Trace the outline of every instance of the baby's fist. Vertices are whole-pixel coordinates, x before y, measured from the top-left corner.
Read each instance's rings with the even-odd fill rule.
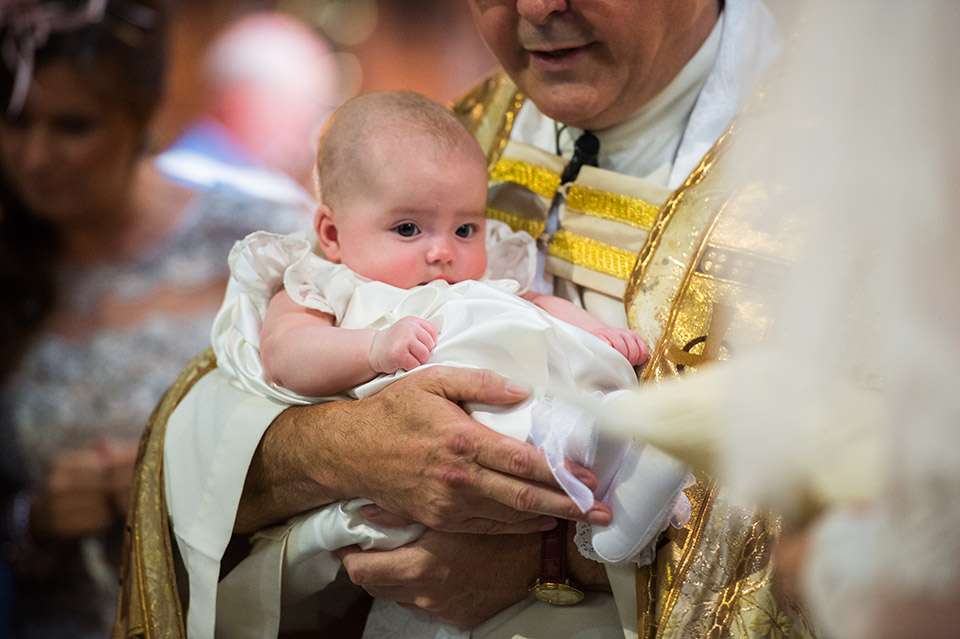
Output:
[[[425,319],[409,316],[400,319],[392,325],[377,332],[372,342],[369,359],[370,366],[376,372],[389,374],[401,370],[409,371],[427,362],[436,345],[437,329],[432,323]]]
[[[641,365],[647,359],[648,353],[647,345],[638,334],[631,330],[608,327],[603,327],[590,332],[620,352],[633,366]]]

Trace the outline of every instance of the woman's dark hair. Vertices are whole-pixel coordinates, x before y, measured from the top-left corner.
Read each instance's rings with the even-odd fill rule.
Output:
[[[23,73],[54,62],[67,61],[82,74],[98,94],[124,107],[145,129],[163,96],[167,57],[167,25],[171,3],[166,0],[107,0],[101,19],[44,34],[50,23],[34,22],[29,10],[43,7],[48,15],[79,15],[88,4],[88,0],[12,0],[11,13],[0,12],[0,117],[16,117],[17,81],[24,82]],[[61,243],[54,225],[31,214],[4,178],[0,168],[0,382],[15,371],[30,341],[54,307]],[[32,60],[32,67],[19,63],[23,59]]]
[[[58,61],[67,61],[85,77],[95,91],[125,108],[145,126],[156,109],[164,93],[168,50],[168,29],[172,0],[107,0],[101,18],[59,29],[57,22],[38,17],[53,15],[72,16],[81,15],[91,0],[13,0],[14,5],[28,7],[13,11],[0,25],[0,102],[4,112],[9,112],[8,105],[18,97],[15,93],[18,74],[24,72],[21,60],[32,58],[34,69]]]
[[[29,215],[10,189],[4,184],[0,174],[0,382],[15,370],[33,335],[52,308],[55,300],[55,287],[59,250],[58,236],[50,223]]]

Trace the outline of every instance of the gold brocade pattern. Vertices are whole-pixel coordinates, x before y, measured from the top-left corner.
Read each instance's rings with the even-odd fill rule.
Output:
[[[654,253],[659,246],[665,229],[684,200],[687,193],[694,187],[700,184],[709,173],[725,148],[732,132],[733,124],[728,128],[701,160],[699,164],[683,183],[671,196],[659,211],[657,217],[651,226],[647,242],[641,250],[637,261],[635,270],[630,279],[625,297],[625,301],[627,305],[637,297],[640,284],[644,281],[649,265]]]
[[[116,616],[111,639],[187,639],[176,580],[170,527],[164,494],[163,459],[163,442],[168,419],[179,402],[200,378],[217,366],[212,349],[207,349],[189,363],[166,393],[151,416],[140,442],[124,536],[122,564]]]
[[[560,174],[554,171],[529,162],[504,158],[499,160],[491,174],[491,180],[499,182],[510,182],[521,185],[540,196],[548,199],[552,197],[560,185]]]
[[[730,313],[736,313],[720,301],[729,298],[725,295],[719,295],[710,278],[701,277],[694,268],[687,267],[679,286],[679,294],[669,312],[666,327],[654,349],[650,359],[659,362],[661,366],[672,366],[671,373],[675,374],[682,371],[676,367],[684,363],[678,358],[669,356],[673,353],[691,353],[697,339],[701,339],[705,349],[717,334],[714,319],[714,311],[720,308],[725,308],[725,317],[723,321],[723,334],[716,338],[722,343],[731,320]],[[695,253],[691,264],[698,264],[707,246],[705,242],[700,244]],[[643,380],[649,380],[655,372],[661,369],[657,366],[648,366],[644,374]],[[719,216],[715,216],[709,223],[704,235],[709,238]],[[721,355],[718,343],[714,358],[721,360],[729,358],[727,353]],[[682,316],[685,321],[679,321]]]
[[[580,236],[564,231],[558,231],[554,236],[549,246],[550,255],[589,269],[625,280],[629,277],[636,260],[636,255],[632,252],[620,249],[589,238]]]
[[[648,230],[656,219],[660,207],[643,200],[605,191],[582,185],[574,184],[570,189],[567,199],[567,205],[570,210],[579,211],[589,215],[629,225],[641,229]],[[636,261],[635,256],[630,265]]]
[[[516,116],[525,98],[501,71],[489,77],[453,105],[453,112],[478,138],[487,156],[492,181],[516,184],[549,201],[561,184],[558,172],[530,162],[501,157]],[[570,211],[646,231],[656,218],[659,207],[644,200],[579,184],[572,184],[567,195],[567,207]],[[561,230],[551,239],[549,255],[579,266],[623,280],[628,280],[636,261],[635,253],[593,238]],[[487,217],[505,222],[515,230],[522,230],[537,238],[544,231],[544,221],[522,216],[495,206],[487,206]],[[499,119],[503,122],[498,126],[492,123]]]
[[[545,227],[545,223],[541,220],[536,220],[528,218],[506,211],[491,206],[487,206],[486,213],[487,218],[501,221],[507,224],[515,231],[524,231],[536,239],[543,231]]]
[[[605,204],[581,204],[581,194],[571,194],[569,209],[614,210],[619,222],[629,219],[650,229],[633,267],[624,299],[631,328],[656,339],[654,351],[644,370],[643,382],[650,383],[690,372],[709,359],[724,359],[741,344],[758,343],[765,335],[768,321],[763,276],[780,257],[770,237],[790,237],[782,232],[764,233],[736,214],[753,203],[742,193],[732,194],[717,183],[717,169],[735,130],[735,122],[658,212],[638,204],[633,211],[610,198]],[[638,632],[641,639],[798,639],[816,636],[800,612],[772,594],[770,552],[780,522],[755,511],[733,506],[716,486],[703,477],[687,491],[692,507],[691,521],[680,531],[667,532],[660,540],[655,562],[637,571]],[[499,137],[478,135],[492,167],[496,167],[522,100],[513,85],[501,75],[496,83],[489,81],[470,94],[465,107],[475,119],[470,130],[499,131]],[[508,103],[517,108],[506,118],[502,105]],[[681,363],[671,361],[668,354],[685,353]],[[492,216],[518,226],[494,210]],[[740,195],[743,207],[736,206]]]
[[[660,207],[638,198],[634,198],[579,184],[572,184],[567,195],[567,208],[573,211],[646,230],[650,228],[656,218]],[[551,199],[560,184],[560,175],[555,171],[529,162],[504,158],[498,162],[491,175],[491,179],[496,182],[510,182],[521,186],[544,198]]]
[[[550,255],[592,270],[625,280],[629,277],[636,260],[634,253],[588,238],[564,231],[558,231],[548,247]],[[486,213],[488,218],[498,220],[508,224],[514,231],[525,231],[533,237],[537,237],[543,232],[545,224],[541,221],[531,219],[488,205]]]
[[[782,257],[763,233],[751,228],[749,210],[757,204],[724,187],[722,159],[732,138],[733,124],[681,187],[668,199],[653,225],[629,283],[626,300],[631,326],[659,336],[641,378],[647,384],[686,374],[711,361],[727,359],[737,348],[761,343],[769,327],[769,279],[761,275],[775,271]],[[725,500],[716,485],[700,477],[688,494],[693,507],[691,520],[679,535],[660,549],[654,565],[640,569],[638,583],[646,584],[646,593],[638,593],[639,635],[645,639],[796,638],[815,636],[801,612],[773,596],[770,553],[780,522],[754,510],[736,507]],[[733,247],[720,244],[722,238],[752,238]]]
[[[548,251],[550,255],[575,265],[623,280],[628,280],[636,262],[636,253],[562,228],[550,240]],[[569,211],[646,231],[656,218],[658,207],[643,200],[574,183],[567,193],[567,207]],[[549,201],[561,183],[557,172],[529,162],[502,158],[497,164],[491,177],[493,182],[515,184]],[[535,238],[539,237],[545,227],[544,220],[531,218],[488,205],[487,216],[507,223],[516,231],[525,231]]]
[[[516,117],[525,99],[503,70],[497,70],[452,104],[450,109],[461,122],[477,139],[486,155],[488,171],[492,174],[500,158],[508,140]]]
[[[777,600],[771,592],[772,572],[769,557],[778,529],[778,522],[753,511],[732,506],[718,496],[716,485],[701,480],[687,492],[693,506],[693,514],[687,527],[661,547],[654,564],[638,570],[639,637],[653,639],[669,638],[716,639],[731,637],[758,639],[798,639],[815,636],[801,612]]]

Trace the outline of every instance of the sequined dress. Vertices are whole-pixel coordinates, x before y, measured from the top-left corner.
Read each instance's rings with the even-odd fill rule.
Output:
[[[19,369],[0,390],[0,428],[15,432],[26,458],[29,483],[43,482],[53,459],[64,451],[96,445],[106,439],[136,442],[154,406],[186,362],[209,345],[209,328],[216,312],[216,306],[189,314],[153,314],[134,325],[102,327],[77,338],[42,332],[26,352]],[[168,237],[150,247],[147,253],[133,257],[62,269],[57,287],[65,317],[83,317],[107,299],[131,303],[162,290],[214,286],[228,277],[226,256],[234,242],[254,230],[263,228],[286,233],[309,226],[303,210],[212,191],[195,196]],[[105,539],[69,544],[56,550],[57,569],[50,580],[20,580],[18,601],[19,637],[107,637],[115,603],[116,577],[97,571],[113,563],[98,556],[105,547],[107,557],[119,548],[119,531]]]

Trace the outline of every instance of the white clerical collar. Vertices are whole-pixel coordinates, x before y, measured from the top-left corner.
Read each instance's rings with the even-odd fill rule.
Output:
[[[606,129],[593,132],[600,138],[600,167],[666,184],[689,117],[701,89],[714,65],[720,44],[723,19],[722,14],[703,45],[667,87],[625,121]],[[556,152],[556,131],[563,127],[541,113],[531,101],[527,99],[519,113],[513,131],[512,139],[537,146],[552,153]],[[572,157],[573,142],[583,131],[567,127],[560,133],[560,150],[563,157]]]

